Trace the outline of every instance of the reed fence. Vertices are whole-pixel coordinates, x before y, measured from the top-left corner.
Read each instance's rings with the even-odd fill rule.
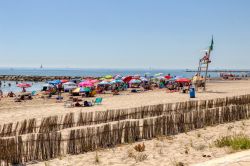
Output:
[[[208,100],[180,102],[178,103],[163,104],[126,109],[111,110],[100,112],[82,112],[78,114],[70,113],[63,116],[56,116],[44,118],[38,123],[38,120],[34,119],[25,120],[21,122],[6,124],[2,125],[0,135],[0,165],[7,165],[19,163],[24,163],[35,160],[42,161],[55,158],[65,154],[77,154],[95,150],[101,148],[113,147],[118,144],[125,143],[129,143],[145,139],[151,139],[161,135],[172,135],[185,132],[206,126],[210,126],[250,118],[250,95],[238,96]]]

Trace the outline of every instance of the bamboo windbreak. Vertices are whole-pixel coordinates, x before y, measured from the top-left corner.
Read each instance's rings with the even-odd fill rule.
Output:
[[[250,118],[250,95],[238,96],[208,100],[192,101],[194,100],[183,102],[162,104],[146,106],[135,108],[121,109],[104,111],[71,113],[61,116],[54,116],[41,119],[30,119],[19,122],[0,125],[0,165],[5,165],[19,163],[24,163],[35,160],[41,161],[55,158],[65,154],[77,154],[95,150],[101,148],[113,147],[118,144],[129,143],[144,139],[151,139],[160,135],[172,135],[208,126]]]

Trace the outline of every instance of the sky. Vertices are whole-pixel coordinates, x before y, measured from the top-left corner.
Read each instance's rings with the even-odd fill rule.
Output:
[[[77,68],[127,68],[188,69],[197,68],[199,58],[203,56],[202,50],[206,49],[210,44],[212,34],[214,37],[214,49],[211,55],[212,61],[211,68],[218,69],[250,69],[250,55],[249,51],[250,43],[250,12],[249,8],[250,4],[250,0],[21,0],[0,0],[0,67],[39,67],[42,63],[44,67]]]

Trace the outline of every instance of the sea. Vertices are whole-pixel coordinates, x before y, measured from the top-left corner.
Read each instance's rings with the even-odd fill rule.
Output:
[[[178,76],[191,78],[195,73],[190,72],[186,72],[186,70],[184,69],[130,69],[60,69],[49,69],[41,68],[43,69],[37,68],[0,68],[0,75],[17,75],[38,76],[88,76],[99,77],[107,75],[116,75],[118,74],[122,76],[131,75],[139,75],[144,76],[147,72],[147,75],[152,75],[152,76],[159,73],[163,73],[163,75],[165,75],[169,74],[172,76]],[[2,81],[2,85],[0,89],[5,93],[12,91],[16,93],[17,92],[21,92],[22,89],[16,86],[16,82],[12,81],[11,81],[0,80],[1,81]],[[25,82],[32,84],[32,87],[28,88],[27,87],[27,91],[37,91],[42,89],[42,84],[43,86],[44,82]],[[210,73],[208,74],[212,77],[218,77],[218,73]]]

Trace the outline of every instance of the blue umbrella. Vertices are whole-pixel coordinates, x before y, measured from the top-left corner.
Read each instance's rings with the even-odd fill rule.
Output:
[[[59,80],[54,80],[52,81],[48,81],[49,84],[56,85],[61,83],[61,81]]]

